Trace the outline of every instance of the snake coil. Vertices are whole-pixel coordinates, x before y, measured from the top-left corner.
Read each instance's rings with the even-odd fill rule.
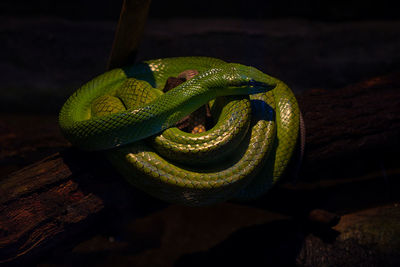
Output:
[[[62,107],[59,118],[60,127],[65,137],[74,145],[84,150],[106,150],[106,155],[115,167],[130,183],[156,197],[167,201],[194,206],[207,205],[234,198],[241,200],[255,199],[265,193],[283,174],[292,156],[298,138],[300,113],[296,100],[291,90],[282,82],[254,68],[238,64],[228,63],[218,59],[205,57],[182,57],[152,60],[124,68],[111,70],[97,77],[84,85],[73,94]],[[178,121],[209,101],[216,122],[212,128],[202,133],[192,134],[182,131],[172,126]],[[166,93],[162,93],[162,89],[168,77],[177,76],[185,70],[196,70],[199,74]]]

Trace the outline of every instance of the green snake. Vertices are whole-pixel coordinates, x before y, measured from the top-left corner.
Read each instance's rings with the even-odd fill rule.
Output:
[[[254,199],[264,194],[283,174],[293,154],[299,133],[300,111],[294,95],[285,83],[262,72],[255,68],[207,57],[179,57],[151,60],[130,66],[109,71],[91,80],[76,91],[66,102],[60,111],[59,122],[63,134],[73,145],[85,150],[104,150],[107,157],[120,173],[133,185],[162,200],[194,206],[208,205],[231,199],[245,200]],[[181,131],[174,126],[178,121],[206,103],[210,104],[215,123],[213,127],[202,133],[193,134]],[[168,77],[176,77],[186,70],[196,70],[199,74],[164,94],[162,90]]]

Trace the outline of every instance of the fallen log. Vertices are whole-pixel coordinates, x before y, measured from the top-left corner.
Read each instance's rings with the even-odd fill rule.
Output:
[[[368,174],[376,173],[386,179],[398,174],[400,123],[400,72],[372,79],[338,90],[311,90],[297,97],[303,114],[307,130],[306,141],[306,153],[297,184],[293,185],[290,181],[277,186],[263,198],[250,204],[261,208],[274,209],[290,215],[305,217],[312,208],[327,208],[333,211],[346,211],[357,210],[361,206],[353,205],[344,207],[339,204],[322,204],[318,207],[311,203],[325,198],[326,188],[359,183],[374,183],[376,176]],[[134,212],[139,216],[166,206],[162,202],[154,199],[130,187],[108,164],[99,154],[79,152],[71,147],[62,152],[57,153],[15,172],[0,180],[0,262],[23,262],[41,255],[46,251],[81,233],[101,217],[113,217],[115,210]],[[400,188],[398,182],[393,182],[388,186],[395,190]],[[391,198],[385,199],[384,203],[398,200],[398,193]],[[303,197],[311,192],[315,192],[304,201]]]
[[[206,250],[202,250],[191,253],[186,253],[175,260],[174,266],[211,266],[216,265],[277,266],[397,266],[400,262],[400,244],[397,237],[400,233],[400,207],[393,205],[382,206],[342,216],[340,223],[332,228],[316,231],[307,229],[308,226],[290,218],[283,218],[272,221],[268,221],[241,228],[216,245]]]

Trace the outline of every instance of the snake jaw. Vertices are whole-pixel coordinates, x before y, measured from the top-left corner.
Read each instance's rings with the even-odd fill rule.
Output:
[[[251,88],[251,94],[255,94],[269,91],[275,88],[275,85],[271,85],[263,82],[257,81],[253,79],[250,79],[249,83],[248,81],[248,86],[252,87]]]

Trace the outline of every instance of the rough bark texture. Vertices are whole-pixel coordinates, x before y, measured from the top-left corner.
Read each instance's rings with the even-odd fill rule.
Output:
[[[99,155],[83,153],[71,148],[55,154],[15,172],[0,180],[0,261],[17,263],[30,261],[62,243],[73,244],[81,240],[83,231],[102,219],[115,224],[118,216],[129,213],[128,220],[146,216],[138,224],[144,231],[133,232],[136,240],[150,240],[147,256],[138,253],[132,261],[139,265],[161,266],[176,263],[184,266],[203,265],[228,260],[233,263],[244,262],[246,258],[266,263],[293,264],[312,266],[324,264],[333,265],[357,265],[365,263],[375,266],[383,263],[394,265],[399,263],[400,247],[399,205],[398,207],[400,183],[392,178],[400,174],[398,166],[399,157],[396,152],[399,148],[400,122],[400,73],[394,73],[334,91],[315,90],[299,95],[299,100],[307,128],[307,148],[304,164],[296,185],[289,180],[273,188],[269,194],[247,207],[237,204],[223,204],[208,208],[194,209],[172,205],[165,208],[166,204],[149,197],[128,186]],[[29,146],[35,146],[32,132],[30,144],[19,143],[17,138],[25,135],[23,130],[19,135],[9,124],[0,125],[0,146],[5,147],[14,140],[16,146],[1,156],[3,162],[17,161],[11,151],[27,151]],[[177,233],[190,233],[191,230],[200,234],[193,235],[197,248],[179,247],[172,251]],[[339,214],[346,214],[335,228],[331,229],[333,222],[312,209],[326,209]],[[68,146],[65,141],[52,142],[45,150]],[[212,215],[217,222],[215,226],[207,228],[204,219]],[[125,249],[143,250],[145,246],[132,242]],[[162,263],[156,263],[157,253],[168,254]],[[226,218],[236,218],[248,214],[236,223],[226,221]],[[218,239],[204,239],[204,233],[208,231]],[[359,213],[359,210],[373,206],[382,207]],[[112,256],[98,260],[112,263]],[[71,264],[82,258],[69,258]],[[379,234],[373,231],[377,228],[383,231]],[[242,251],[244,243],[251,244]],[[158,232],[160,220],[164,223]],[[265,214],[266,208],[274,213]],[[10,173],[7,168],[0,173]],[[202,226],[193,222],[198,219]]]
[[[307,129],[307,148],[309,152],[305,163],[306,169],[316,169],[319,173],[321,168],[327,169],[335,175],[344,168],[349,169],[355,169],[354,163],[362,161],[365,168],[365,162],[379,161],[383,163],[386,159],[398,159],[396,151],[400,141],[399,137],[400,121],[399,113],[400,109],[400,73],[379,77],[338,90],[329,91],[313,90],[306,92],[300,96],[298,100],[303,111]],[[313,164],[313,168],[306,164]]]

